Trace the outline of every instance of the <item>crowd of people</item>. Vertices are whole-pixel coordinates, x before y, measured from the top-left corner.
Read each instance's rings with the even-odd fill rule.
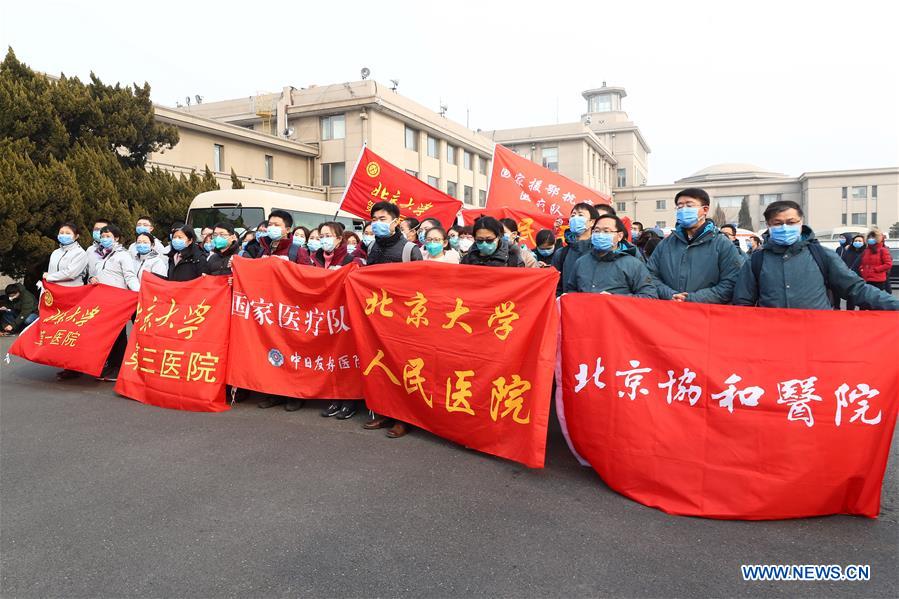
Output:
[[[353,263],[361,266],[416,261],[517,268],[555,268],[560,272],[557,294],[572,292],[616,294],[673,301],[784,308],[839,309],[844,299],[847,309],[899,310],[899,300],[890,294],[889,277],[892,262],[881,231],[843,237],[836,252],[823,248],[805,223],[802,208],[793,201],[775,201],[765,208],[766,233],[750,238],[747,252],[740,247],[734,225],[717,225],[709,217],[711,201],[705,190],[688,187],[675,196],[677,226],[669,235],[635,221],[629,229],[610,205],[574,204],[562,237],[547,228],[536,233],[534,250],[524,244],[515,220],[481,216],[471,226],[455,225],[448,229],[435,219],[401,218],[399,208],[391,202],[375,203],[360,235],[336,221],[324,221],[314,228],[295,226],[290,212],[273,210],[266,221],[240,235],[231,223],[221,222],[202,230],[198,239],[193,227],[177,222],[168,230],[165,242],[156,234],[153,220],[146,216],[136,220],[134,242],[125,248],[123,231],[103,218],[93,224],[91,245],[85,251],[79,242],[81,231],[75,223],[63,223],[57,233],[58,248],[52,253],[43,280],[67,286],[103,284],[138,292],[144,271],[175,281],[188,281],[203,276],[230,276],[234,255],[254,259],[275,257],[315,268],[334,269]],[[37,318],[37,300],[21,283],[12,283],[1,300],[2,335],[15,334]],[[111,350],[99,380],[115,381],[124,356],[127,338],[124,327]],[[349,419],[359,410],[361,401],[332,401],[322,412],[322,416]],[[389,437],[401,437],[409,430],[406,424],[374,415],[365,429],[387,428]],[[288,412],[302,408],[303,400],[270,395],[257,405],[264,409],[283,404]],[[66,369],[57,374],[61,380],[81,375]],[[239,401],[247,392],[232,390]]]

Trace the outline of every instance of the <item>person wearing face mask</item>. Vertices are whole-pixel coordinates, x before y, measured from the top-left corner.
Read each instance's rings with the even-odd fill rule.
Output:
[[[548,229],[539,230],[535,239],[536,243],[536,247],[534,251],[534,255],[539,267],[545,267],[552,266],[552,257],[556,250],[555,243],[555,237],[552,230]]]
[[[140,284],[134,268],[134,262],[127,250],[121,244],[122,234],[119,228],[112,223],[101,228],[99,257],[100,261],[93,265],[89,264],[91,271],[89,283],[94,285],[102,284],[138,292]],[[126,327],[123,327],[118,336],[108,356],[103,370],[97,380],[111,382],[116,380],[124,355],[127,343]]]
[[[447,249],[447,235],[445,229],[441,226],[437,225],[428,229],[423,248],[423,253],[425,261],[449,263],[454,264],[460,264],[460,257],[457,251],[452,249]]]
[[[210,233],[201,237],[202,241],[201,249],[202,249],[208,261],[209,257],[214,249],[212,238],[212,234]]]
[[[173,232],[171,243],[171,247],[168,258],[167,278],[172,281],[190,281],[209,273],[209,266],[206,255],[198,245],[193,227],[185,225]]]
[[[737,227],[731,224],[725,224],[718,228],[720,233],[726,237],[736,248],[742,259],[745,259],[747,255],[742,249],[737,238]]]
[[[133,258],[134,262],[134,269],[139,285],[144,272],[149,272],[164,278],[168,276],[168,259],[157,252],[153,243],[155,239],[150,233],[139,233],[133,246],[136,252],[136,258]]]
[[[474,233],[475,245],[462,260],[461,264],[472,265],[502,267],[524,267],[519,254],[510,252],[510,245],[503,236],[504,228],[498,220],[489,216],[481,216],[475,222],[472,228]]]
[[[421,251],[417,245],[409,240],[402,233],[398,224],[400,215],[399,209],[395,204],[385,201],[374,203],[371,209],[372,229],[375,239],[369,252],[367,262],[368,266],[380,264],[419,261],[423,259]],[[409,430],[408,424],[372,413],[372,419],[363,425],[363,429],[370,430],[388,428],[386,435],[390,438],[398,438],[407,434]]]
[[[43,280],[65,286],[80,286],[84,284],[83,273],[87,265],[87,253],[78,242],[79,236],[79,227],[73,223],[64,223],[59,228],[57,238],[60,247],[53,251],[50,257],[47,271],[43,275]]]
[[[574,272],[574,265],[580,257],[587,254],[592,250],[591,239],[591,232],[594,225],[599,216],[599,212],[596,206],[584,202],[576,204],[572,209],[569,220],[569,227],[565,234],[567,244],[553,254],[552,264],[560,273],[560,278],[557,287],[556,295],[561,295],[565,287],[570,287]]]
[[[839,236],[838,240],[838,246],[835,250],[838,256],[842,258],[846,251],[851,248],[852,234],[850,233],[844,233]]]
[[[219,222],[214,225],[212,235],[213,249],[209,257],[208,262],[209,274],[216,276],[229,276],[233,273],[231,267],[234,255],[238,255],[241,248],[235,229],[229,222]]]
[[[440,221],[432,217],[430,217],[423,220],[418,227],[417,240],[418,245],[423,248],[426,240],[427,232],[434,227],[442,227]]]
[[[362,244],[367,255],[370,251],[375,241],[375,237],[372,230],[372,224],[370,221],[365,223],[363,229],[361,239]]]
[[[157,239],[153,235],[154,226],[152,220],[147,216],[142,216],[136,221],[135,232],[138,235],[146,233],[151,235],[152,243],[154,252],[159,255],[163,255],[165,252],[165,246]],[[129,253],[134,260],[138,257],[135,245],[136,242],[131,244],[128,248]]]
[[[510,252],[518,255],[518,260],[522,262],[525,267],[534,268],[538,266],[537,261],[532,252],[525,247],[523,248],[520,242],[520,237],[517,223],[512,218],[502,218],[498,219],[504,229],[503,238],[509,244]]]
[[[796,202],[783,200],[771,203],[763,214],[769,229],[764,235],[764,249],[753,254],[740,271],[733,297],[734,305],[828,310],[833,308],[830,292],[858,304],[879,310],[899,310],[899,300],[881,290],[869,285],[857,274],[851,271],[835,253],[820,246],[812,230],[803,224],[804,212]]]
[[[605,214],[598,218],[591,233],[591,252],[579,258],[575,266],[573,279],[563,291],[567,292],[602,293],[657,299],[658,295],[645,264],[637,256],[636,247],[627,242],[625,238],[627,233],[624,223],[616,216]]]
[[[345,231],[343,235],[343,242],[346,247],[347,253],[351,255],[359,260],[360,265],[366,265],[367,252],[366,245],[362,241],[360,236],[354,231]]]
[[[291,234],[291,245],[288,251],[288,260],[291,262],[304,265],[312,265],[308,243],[310,236],[310,230],[302,226],[297,226]]]
[[[862,234],[855,235],[849,234],[849,240],[841,257],[844,263],[850,271],[858,274],[862,255],[865,249],[865,238]],[[851,299],[846,299],[846,310],[852,311],[858,308]],[[834,294],[834,305],[835,309],[840,309],[841,299],[838,295]]]
[[[636,243],[639,239],[644,229],[643,223],[639,221],[634,221],[631,226],[631,231],[633,242]]]
[[[87,263],[83,275],[84,282],[87,283],[95,266],[101,259],[98,254],[101,249],[100,241],[101,237],[101,232],[104,227],[110,224],[108,220],[100,218],[95,221],[92,228],[92,244],[86,249]]]
[[[262,249],[261,257],[277,257],[285,260],[289,260],[291,245],[290,232],[293,225],[293,218],[287,211],[275,209],[271,212],[268,219],[266,231],[266,235],[258,239]]]
[[[892,258],[888,249],[883,242],[884,235],[877,229],[872,229],[866,236],[865,244],[866,248],[861,253],[861,257],[858,267],[859,274],[867,284],[888,293],[887,282],[892,266]]]
[[[264,250],[261,243],[267,236],[267,230],[268,222],[263,220],[252,233],[252,237],[248,239],[246,245],[242,247],[242,257],[253,258],[253,259],[261,257],[263,254]]]
[[[419,240],[418,233],[420,225],[420,221],[412,216],[407,218],[403,218],[399,223],[398,228],[406,239],[411,242],[420,245]]]
[[[0,336],[8,336],[16,334],[33,322],[38,319],[38,304],[35,296],[31,293],[20,283],[11,283],[5,287],[5,295],[0,305]]]
[[[748,252],[746,253],[751,254],[760,249],[761,245],[761,240],[758,236],[752,235],[747,240]]]
[[[474,244],[474,240],[472,228],[469,226],[461,226],[457,225],[458,236],[457,247],[453,247],[453,239],[451,235],[450,240],[450,245],[452,249],[456,249],[460,255],[460,257],[463,257],[469,253]]]
[[[731,302],[734,284],[743,261],[738,250],[728,238],[720,233],[714,222],[708,219],[711,199],[703,189],[689,188],[681,191],[675,197],[677,224],[675,230],[658,244],[647,264],[661,299],[703,303],[726,304]]]
[[[310,265],[311,263],[311,254],[316,252],[322,248],[322,244],[320,236],[318,229],[311,229],[308,236],[307,241],[307,250],[310,256]]]

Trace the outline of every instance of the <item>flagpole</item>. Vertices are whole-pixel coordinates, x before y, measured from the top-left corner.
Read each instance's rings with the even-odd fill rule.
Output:
[[[332,220],[336,220],[349,189],[350,185],[354,178],[362,158],[367,146],[367,142],[363,142],[363,144],[358,157],[356,163],[348,180],[334,216]]]

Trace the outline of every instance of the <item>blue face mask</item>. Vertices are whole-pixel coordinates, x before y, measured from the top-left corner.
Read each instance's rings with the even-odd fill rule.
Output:
[[[852,244],[853,247],[857,249],[860,249],[864,247],[864,243],[860,241],[854,241]]]
[[[246,241],[245,241],[241,243],[241,250],[245,250],[247,246],[248,242]]]
[[[791,246],[799,239],[801,232],[802,225],[785,225],[774,226],[769,228],[770,238],[777,244],[783,246]]]
[[[699,207],[686,206],[676,209],[676,221],[678,225],[688,228],[697,224],[699,219]]]
[[[101,233],[99,229],[95,229],[97,230],[93,230],[92,235],[94,241],[99,243],[101,239]]]
[[[511,244],[512,240],[511,234],[507,233],[504,233],[503,238],[507,243]]]
[[[59,243],[63,245],[67,245],[71,244],[74,240],[73,235],[69,234],[58,234],[57,239]]]
[[[579,215],[575,215],[570,217],[569,222],[569,229],[574,235],[578,236],[585,232],[587,228],[587,218]]]
[[[140,225],[135,228],[137,234],[140,235],[138,234],[150,233],[150,228],[147,226]]]
[[[479,251],[482,255],[489,256],[495,253],[498,245],[497,241],[489,242],[485,242],[477,242],[476,245]]]
[[[333,251],[335,247],[336,243],[336,239],[333,237],[322,237],[321,240],[321,246],[324,251],[329,253]]]
[[[354,253],[357,247],[355,244],[347,244],[346,247],[347,253],[350,254]]]
[[[444,245],[440,242],[433,241],[435,242],[428,242],[424,245],[427,251],[431,256],[436,256],[440,254],[444,249]]]
[[[135,246],[136,252],[140,255],[144,255],[150,252],[151,246],[149,243],[137,243]]]
[[[448,238],[448,240],[450,247],[454,249],[458,249],[459,245],[459,237],[457,236],[453,236]]]
[[[361,239],[363,244],[368,245],[372,244],[373,243],[375,239],[374,235],[362,235]]]
[[[298,236],[294,236],[292,239],[292,245],[300,247],[304,247],[306,244],[306,240],[304,236],[300,235]]]
[[[554,248],[537,248],[537,252],[540,256],[547,257],[551,256],[554,252]]]
[[[846,239],[842,237],[841,236],[838,240],[839,245],[841,245],[841,246],[846,244]]]
[[[186,240],[179,238],[173,238],[171,244],[172,249],[176,251],[180,251],[184,249],[187,245]]]
[[[110,237],[102,237],[100,240],[100,245],[105,248],[108,249],[112,247],[113,247],[114,243],[115,243],[114,238]]]
[[[268,233],[265,231],[256,231],[254,235],[255,235],[255,239],[258,241],[263,238],[268,237]]]
[[[283,232],[281,227],[277,226],[269,226],[267,229],[267,235],[271,240],[275,241],[281,239]]]
[[[425,243],[426,235],[427,232],[423,230],[419,230],[417,237],[418,237],[419,243],[423,244]]]
[[[372,224],[372,231],[375,237],[386,237],[390,236],[390,223],[386,222],[378,221],[374,221]]]
[[[877,241],[875,238],[868,238],[866,242],[869,246],[871,246],[876,245]]]
[[[317,252],[323,245],[321,241],[316,239],[312,239],[307,242],[308,249],[313,252]]]
[[[221,250],[226,248],[229,244],[229,240],[226,237],[216,236],[213,239],[213,244],[215,249]]]
[[[564,239],[567,245],[571,245],[577,241],[577,236],[569,229],[564,232]]]
[[[213,251],[214,247],[213,243],[209,242],[205,242],[203,247],[207,253]]]
[[[612,249],[614,244],[613,233],[596,232],[591,233],[591,243],[594,249],[602,252],[606,252]]]

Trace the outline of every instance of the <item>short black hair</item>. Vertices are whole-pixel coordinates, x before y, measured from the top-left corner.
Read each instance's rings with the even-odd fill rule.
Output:
[[[413,217],[407,217],[409,218],[404,218],[402,222],[406,222],[410,230],[415,230],[419,228],[421,222],[417,218]]]
[[[80,231],[79,227],[75,224],[71,222],[63,222],[59,227],[59,229],[66,227],[72,230],[74,234],[75,235],[79,235]]]
[[[633,223],[632,221],[632,228],[636,226],[638,226],[642,229],[640,230],[644,229],[644,226],[642,222],[638,221],[634,221]]]
[[[613,220],[615,223],[617,232],[624,233],[627,237],[627,231],[625,226],[623,222],[617,215],[611,214],[602,214],[597,221],[597,225],[599,222],[599,220]]]
[[[151,246],[152,246],[155,240],[155,239],[152,234],[153,233],[140,233],[136,235],[135,240],[135,244],[139,241],[141,237],[146,237],[148,240]]]
[[[737,227],[732,224],[724,224],[719,227],[720,231],[726,228],[732,230],[734,235],[738,234],[737,233]]]
[[[137,219],[137,221],[142,220],[146,220],[150,222],[152,226],[154,223],[154,222],[149,216],[143,215],[145,216],[139,216]]]
[[[572,207],[572,211],[578,209],[584,210],[588,211],[592,220],[596,220],[599,216],[599,212],[595,206],[586,202],[581,202],[576,204]]]
[[[776,201],[768,205],[764,212],[763,217],[766,222],[778,214],[791,209],[795,209],[800,217],[804,217],[804,214],[800,206],[797,202],[790,200],[779,200],[781,201]]]
[[[9,283],[5,288],[5,294],[8,296],[13,293],[19,292],[20,290],[19,285],[15,283]]]
[[[397,205],[387,201],[382,201],[374,204],[370,210],[370,214],[373,220],[375,212],[384,211],[391,215],[394,220],[400,217],[400,211]]]
[[[603,203],[595,205],[598,212],[603,212],[607,214],[613,215],[617,215],[617,212],[611,204],[606,204]]]
[[[175,231],[180,231],[192,241],[196,241],[196,234],[192,226],[184,225],[172,231],[173,235]]]
[[[281,218],[284,222],[287,228],[291,228],[293,225],[293,219],[289,212],[283,210],[277,209],[273,209],[269,215],[269,219],[276,217]]]
[[[686,188],[677,193],[674,199],[675,205],[680,197],[690,197],[699,200],[703,206],[710,206],[710,198],[707,192],[700,188]]]
[[[214,231],[214,229],[218,228],[226,230],[230,234],[235,234],[235,229],[231,223],[226,221],[222,222],[218,222],[212,227]]]
[[[112,224],[108,224],[101,229],[101,233],[109,232],[113,234],[114,238],[121,239],[122,233],[120,229],[116,225]]]
[[[443,227],[442,223],[436,218],[432,217],[428,217],[423,220],[422,223],[423,224],[426,222],[430,222],[435,226]]]
[[[94,227],[96,227],[96,225],[101,223],[106,224],[110,224],[110,219],[102,218],[96,218],[94,221]]]
[[[481,229],[485,229],[494,233],[497,238],[502,238],[504,233],[502,225],[496,218],[489,216],[485,216],[481,215],[474,223],[471,230],[474,232]]]
[[[518,225],[514,219],[510,218],[500,218],[499,221],[503,226],[511,231],[511,232],[518,233]]]
[[[310,232],[310,231],[307,227],[303,226],[298,226],[293,229],[291,236],[295,236],[298,231],[303,232],[304,236],[308,239]]]
[[[183,221],[176,221],[174,222],[173,222],[170,228],[170,231],[173,232],[178,229],[186,225]]]
[[[535,244],[538,246],[554,242],[555,235],[552,230],[548,229],[541,229],[537,234],[535,240]]]
[[[759,245],[761,245],[762,239],[755,235],[752,235],[751,238],[753,240]]]

